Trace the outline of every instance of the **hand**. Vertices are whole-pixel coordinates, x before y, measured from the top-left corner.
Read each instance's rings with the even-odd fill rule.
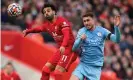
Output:
[[[61,54],[63,54],[65,51],[65,47],[61,46],[60,49],[59,49]]]
[[[81,37],[82,40],[85,40],[86,39],[86,35],[84,34],[82,34]]]
[[[114,19],[114,26],[119,26],[121,21],[120,18],[120,16],[115,16]]]
[[[23,34],[24,38],[27,34],[27,29],[23,31],[23,32],[24,36]]]

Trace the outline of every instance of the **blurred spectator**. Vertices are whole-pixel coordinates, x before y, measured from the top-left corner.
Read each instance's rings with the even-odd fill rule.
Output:
[[[10,62],[8,62],[1,71],[1,80],[21,80],[19,76],[16,72],[12,63]]]
[[[1,11],[1,21],[4,23],[8,22],[8,15],[7,17],[8,14],[7,13],[6,6],[2,6]]]

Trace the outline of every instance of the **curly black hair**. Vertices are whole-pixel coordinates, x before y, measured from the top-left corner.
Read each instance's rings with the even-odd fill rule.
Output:
[[[43,10],[44,8],[51,7],[51,9],[55,11],[56,14],[57,9],[56,8],[53,4],[47,3],[43,5],[41,12],[44,13]]]

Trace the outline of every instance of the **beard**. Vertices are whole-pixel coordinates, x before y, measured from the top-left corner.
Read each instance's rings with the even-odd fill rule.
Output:
[[[54,15],[49,15],[51,16],[46,16],[45,18],[50,21],[52,21],[54,17]]]
[[[87,25],[90,26],[86,28],[90,30],[94,27],[92,25]]]

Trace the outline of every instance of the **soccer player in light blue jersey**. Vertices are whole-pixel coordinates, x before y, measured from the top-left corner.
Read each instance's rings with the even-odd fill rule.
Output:
[[[104,57],[104,48],[105,40],[108,39],[116,43],[119,43],[120,41],[120,31],[118,27],[120,23],[120,16],[115,16],[114,19],[114,34],[110,32],[110,31],[106,29],[101,26],[95,25],[95,23],[93,13],[89,12],[90,13],[87,13],[82,17],[83,21],[85,27],[81,28],[78,32],[77,37],[73,46],[73,49],[71,50],[75,51],[80,47],[81,47],[80,60],[80,62],[76,68],[73,72],[71,77],[70,80],[84,80],[85,77],[86,79],[87,80],[100,80],[101,71],[102,65],[103,67]]]

